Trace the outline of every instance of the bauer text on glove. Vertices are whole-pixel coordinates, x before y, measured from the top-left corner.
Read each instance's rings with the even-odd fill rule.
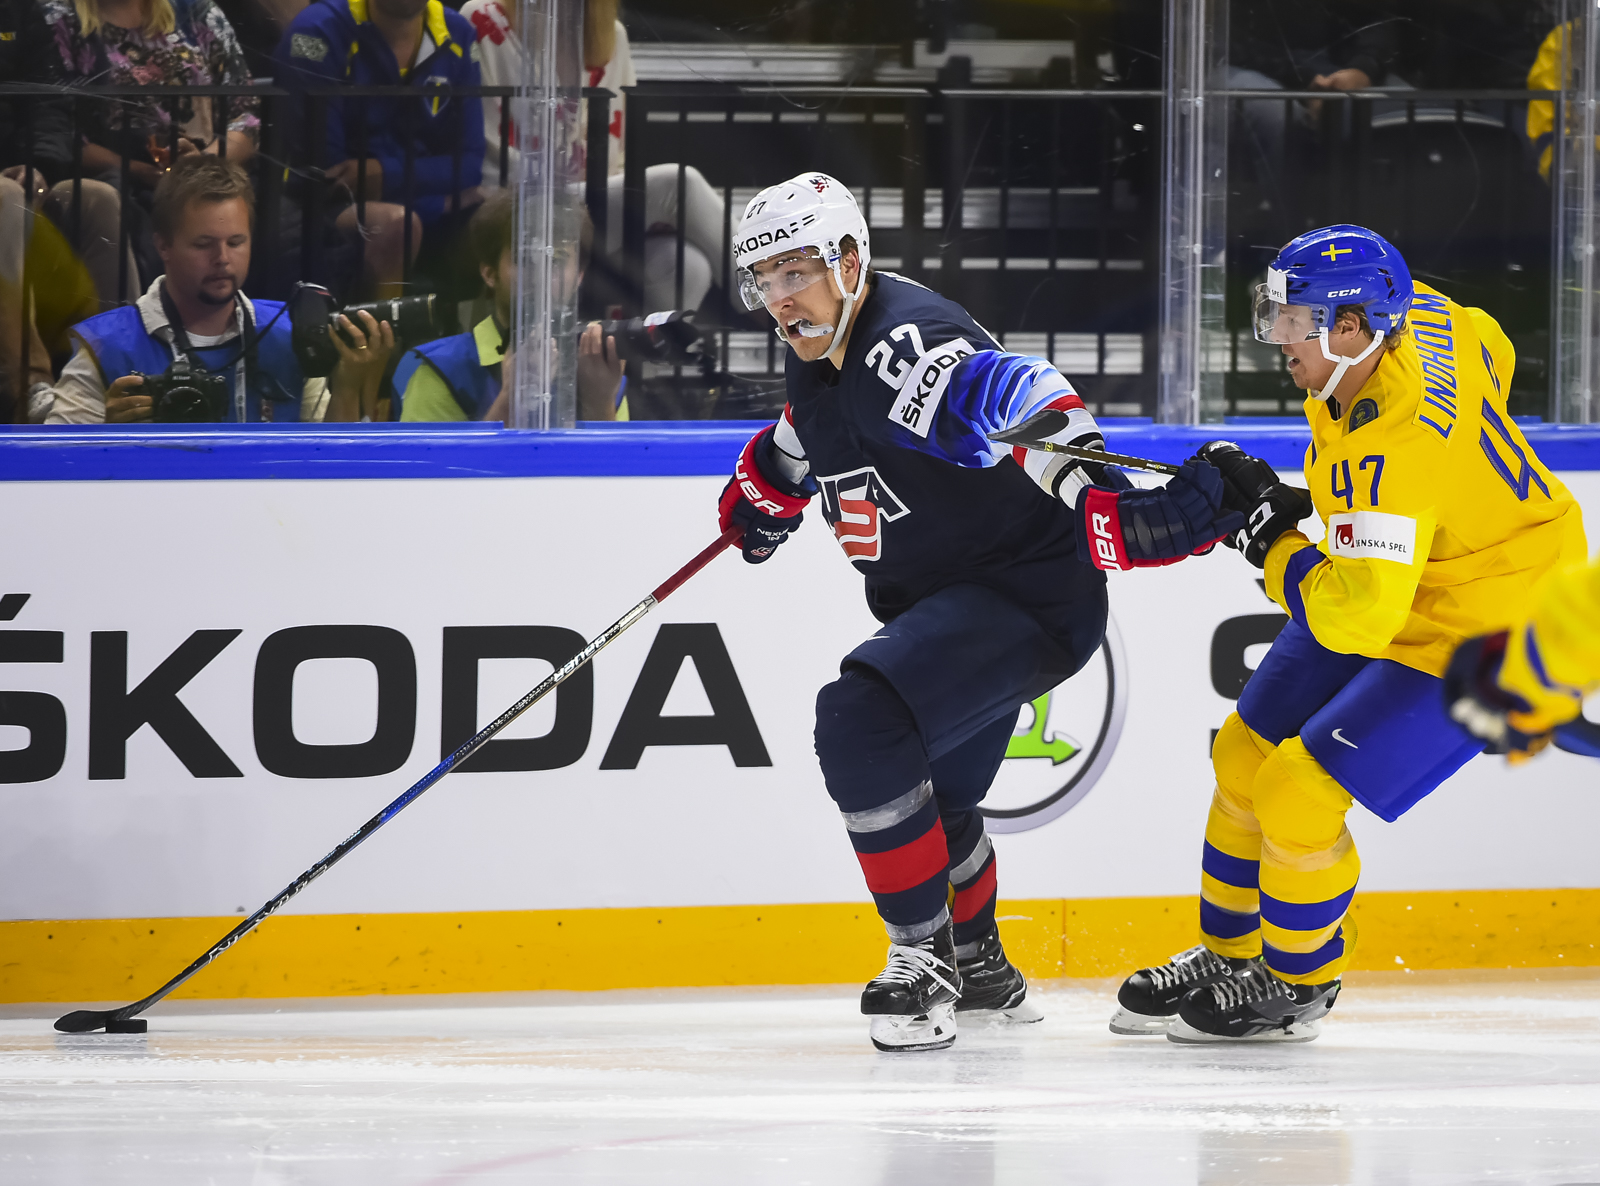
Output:
[[[1217,541],[1240,529],[1244,517],[1223,507],[1223,479],[1216,469],[1205,461],[1191,460],[1163,487],[1135,488],[1116,469],[1105,470],[1108,485],[1086,487],[1077,499],[1079,558],[1104,570],[1166,565],[1211,548]]]
[[[724,531],[735,524],[743,529],[741,544],[744,558],[748,563],[762,563],[803,521],[803,509],[817,488],[809,476],[798,482],[789,481],[779,474],[773,460],[773,427],[768,427],[748,442],[719,500],[719,527]]]

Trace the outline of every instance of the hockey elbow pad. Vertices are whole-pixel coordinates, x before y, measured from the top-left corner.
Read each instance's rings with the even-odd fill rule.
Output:
[[[719,500],[719,527],[723,532],[735,524],[742,528],[741,546],[744,559],[751,564],[764,562],[788,536],[801,525],[805,506],[816,491],[816,483],[808,476],[796,483],[782,477],[772,459],[774,428],[768,427],[748,442]]]
[[[1167,565],[1208,549],[1244,524],[1243,515],[1222,509],[1223,485],[1220,473],[1207,462],[1190,460],[1164,488],[1114,490],[1099,486],[1087,487],[1078,503],[1078,554],[1082,560],[1104,570]]]

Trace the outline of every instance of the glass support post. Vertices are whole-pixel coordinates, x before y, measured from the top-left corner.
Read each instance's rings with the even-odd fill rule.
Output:
[[[1550,419],[1558,422],[1592,423],[1600,419],[1600,356],[1600,303],[1596,299],[1596,244],[1600,237],[1600,193],[1600,161],[1595,138],[1600,132],[1600,27],[1595,0],[1563,0],[1561,14],[1564,33],[1561,92],[1555,106],[1555,135],[1551,179],[1555,231],[1552,324],[1554,332]]]
[[[576,421],[577,298],[580,274],[579,237],[585,170],[580,133],[583,0],[517,0],[517,18],[525,65],[520,95],[513,98],[512,122],[518,155],[509,181],[516,197],[513,245],[517,271],[511,310],[512,329],[508,348],[514,351],[507,427],[538,429],[573,427]]]
[[[1155,418],[1162,423],[1209,423],[1222,421],[1224,408],[1226,227],[1227,193],[1227,101],[1217,93],[1226,90],[1228,0],[1166,0],[1162,202],[1162,254],[1159,385]]]

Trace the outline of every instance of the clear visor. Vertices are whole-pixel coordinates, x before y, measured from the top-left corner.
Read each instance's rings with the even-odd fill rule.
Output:
[[[741,268],[739,272],[740,293],[746,307],[753,311],[771,307],[790,296],[822,281],[828,274],[828,266],[811,248],[763,260],[750,268]]]
[[[1267,287],[1265,283],[1256,285],[1253,306],[1253,330],[1256,341],[1271,344],[1284,344],[1314,340],[1323,328],[1319,322],[1315,311],[1311,306],[1281,303],[1268,296]]]

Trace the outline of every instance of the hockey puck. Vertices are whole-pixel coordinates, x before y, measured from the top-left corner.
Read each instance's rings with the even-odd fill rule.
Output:
[[[108,1020],[105,1027],[105,1032],[109,1034],[121,1034],[146,1033],[148,1029],[148,1020],[143,1018],[131,1018],[123,1020]]]

